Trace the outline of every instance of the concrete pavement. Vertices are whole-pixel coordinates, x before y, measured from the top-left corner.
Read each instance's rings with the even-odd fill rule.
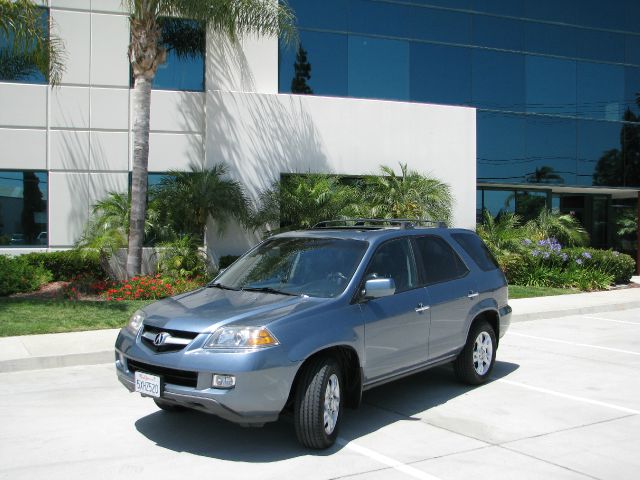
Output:
[[[114,358],[113,348],[118,329],[68,333],[9,337],[0,338],[0,372],[53,368],[69,366],[98,364],[111,362]],[[617,290],[569,295],[509,300],[513,310],[512,322],[517,322],[548,318],[552,318],[581,315],[640,308],[640,288],[627,288]],[[632,279],[640,284],[640,276]]]

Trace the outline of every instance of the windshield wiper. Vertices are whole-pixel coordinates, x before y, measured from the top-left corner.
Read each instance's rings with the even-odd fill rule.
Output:
[[[272,288],[273,287],[243,287],[242,290],[245,291],[252,291],[269,293],[285,295],[290,296],[300,296],[297,294],[280,290]]]
[[[226,290],[238,291],[240,289],[230,287],[222,284],[219,282],[214,282],[216,283],[211,283],[207,285],[207,288],[218,288]]]

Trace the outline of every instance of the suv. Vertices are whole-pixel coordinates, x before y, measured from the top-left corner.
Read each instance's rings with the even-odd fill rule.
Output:
[[[486,247],[473,231],[443,227],[423,228],[424,222],[397,220],[388,221],[350,220],[323,222],[312,229],[278,234],[257,245],[203,288],[154,303],[136,312],[117,337],[115,360],[118,378],[130,390],[152,398],[160,409],[174,412],[188,408],[203,411],[251,427],[277,420],[283,411],[293,412],[295,430],[300,443],[311,448],[326,448],[335,442],[344,407],[358,407],[363,391],[425,369],[452,362],[457,376],[468,384],[480,384],[488,380],[494,365],[498,340],[508,329],[511,314],[505,277]]]

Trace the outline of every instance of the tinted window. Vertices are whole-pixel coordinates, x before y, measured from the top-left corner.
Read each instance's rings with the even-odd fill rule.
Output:
[[[409,100],[409,43],[405,41],[391,40],[367,37],[349,36],[348,70],[348,90],[349,96],[357,97],[405,100]]]
[[[616,186],[623,186],[624,182],[623,161],[621,149],[621,137],[622,123],[589,121],[578,121],[578,181],[579,185]]]
[[[372,258],[365,274],[365,279],[378,278],[390,278],[394,280],[397,293],[414,288],[417,284],[416,271],[408,239],[400,239],[387,242],[378,248]]]
[[[526,117],[522,115],[512,115],[484,112],[478,111],[477,116],[477,175],[479,181],[497,181],[507,183],[522,183],[529,169],[530,160],[525,157],[525,145]]]
[[[415,240],[423,268],[425,284],[428,285],[456,279],[468,274],[468,270],[458,255],[445,241],[438,237],[433,236],[417,237]]]
[[[517,20],[481,15],[476,15],[473,19],[473,25],[474,43],[477,45],[487,47],[514,50],[522,50],[524,39],[524,22]]]
[[[621,119],[624,100],[624,67],[597,63],[577,62],[577,86],[578,116],[614,121]]]
[[[576,132],[577,124],[576,120],[539,116],[528,116],[526,131],[526,155],[525,182],[536,184],[576,184]]]
[[[294,12],[296,16],[297,23],[300,28],[317,28],[347,31],[347,10],[348,0],[325,0],[321,1],[297,0],[288,0],[287,2]]]
[[[46,172],[18,171],[0,171],[0,245],[4,247],[48,246],[48,226],[47,211],[48,191],[47,176]]]
[[[456,241],[483,271],[489,271],[498,268],[497,262],[491,253],[481,239],[475,235],[460,233],[455,233],[451,235]]]
[[[515,111],[523,111],[525,102],[524,95],[524,59],[522,55],[484,50],[473,50],[473,89],[472,93],[474,105],[481,108]]]
[[[47,84],[45,76],[38,68],[28,52],[19,52],[12,51],[13,36],[7,36],[4,30],[0,29],[0,80],[34,84]],[[48,25],[49,13],[48,9],[42,8],[41,20],[44,31],[48,32]]]
[[[534,22],[525,22],[525,50],[529,52],[574,57],[577,51],[576,38],[576,34],[579,30],[575,28]]]
[[[526,59],[526,99],[528,112],[565,115],[575,115],[576,111],[576,62],[552,58],[528,55]]]
[[[410,49],[411,66],[410,75],[411,100],[435,103],[466,105],[471,103],[471,50],[466,48],[418,43],[412,43]]]
[[[347,35],[300,31],[300,43],[306,54],[306,62],[310,68],[310,78],[303,81],[310,87],[313,94],[335,96],[346,96],[348,92],[347,77],[348,42]],[[296,65],[298,49],[281,45],[279,60],[279,91],[284,94],[292,91],[292,81],[296,74]]]

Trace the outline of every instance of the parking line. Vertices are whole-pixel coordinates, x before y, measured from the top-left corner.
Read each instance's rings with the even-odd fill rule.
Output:
[[[510,331],[509,335],[517,336],[534,339],[541,340],[549,342],[560,343],[570,345],[610,351],[614,352],[640,356],[640,352],[617,349],[613,348],[587,344],[573,342],[551,338],[535,336],[531,335],[523,334]]]
[[[625,413],[637,415],[640,415],[640,410],[637,410],[587,398],[563,393],[552,390],[546,389],[504,379],[496,379],[495,381],[502,383],[527,389],[568,399],[599,406],[619,411]]]
[[[586,316],[583,318],[606,321],[617,323],[633,325],[640,326],[640,322],[634,322],[621,320],[607,319],[609,318],[590,316]]]
[[[357,453],[367,457],[377,462],[388,466],[396,470],[419,480],[442,480],[438,477],[436,477],[392,458],[370,449],[356,444],[339,437],[336,441],[336,443]]]

